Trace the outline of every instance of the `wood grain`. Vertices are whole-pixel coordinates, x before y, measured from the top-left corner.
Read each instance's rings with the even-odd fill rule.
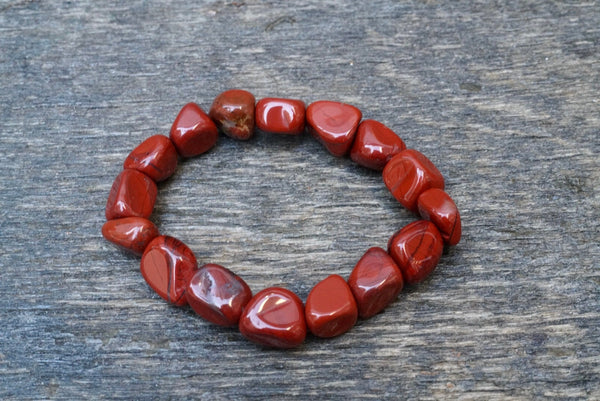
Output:
[[[0,1],[0,348],[0,399],[131,399],[280,400],[329,399],[600,400],[600,162],[600,4],[594,0],[583,2],[390,1],[344,2],[339,0],[282,2],[274,1],[126,1]],[[218,92],[235,87],[247,89],[258,98],[269,96],[346,101],[362,109],[364,117],[383,121],[439,167],[463,217],[463,240],[445,253],[437,270],[427,282],[408,289],[383,313],[360,323],[348,333],[332,340],[311,339],[294,351],[265,350],[244,340],[238,332],[209,325],[187,309],[171,308],[150,291],[139,273],[139,261],[107,244],[100,235],[106,197],[127,153],[150,134],[166,134],[181,105],[193,100],[207,109]],[[221,263],[244,277],[254,292],[271,285],[286,286],[304,299],[314,284],[333,272],[346,277],[367,247],[384,246],[392,233],[415,218],[394,201],[377,174],[330,155],[310,137],[284,138],[260,134],[246,144],[222,137],[214,151],[182,163],[173,178],[161,185],[153,219],[164,232],[186,241],[201,262]]]

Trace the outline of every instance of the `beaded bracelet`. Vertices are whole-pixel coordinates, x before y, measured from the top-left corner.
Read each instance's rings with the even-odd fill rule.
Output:
[[[253,342],[266,346],[290,349],[301,344],[309,331],[317,337],[334,337],[348,331],[360,317],[366,319],[380,312],[398,296],[405,283],[414,284],[422,281],[435,269],[443,250],[443,244],[456,245],[461,237],[461,221],[456,205],[444,189],[444,179],[432,162],[416,150],[407,149],[403,141],[390,129],[380,122],[362,119],[362,112],[352,105],[330,101],[317,101],[306,107],[302,100],[275,98],[265,98],[256,102],[252,94],[243,90],[234,89],[220,93],[213,102],[208,115],[195,103],[185,104],[172,125],[169,137],[156,135],[145,140],[129,154],[110,191],[105,212],[107,221],[102,228],[102,234],[108,240],[129,251],[141,256],[141,273],[148,284],[158,295],[174,305],[183,306],[187,304],[200,316],[217,325],[238,326],[241,333]],[[298,296],[288,289],[277,287],[267,288],[254,295],[244,280],[219,264],[206,264],[199,267],[193,252],[181,241],[173,237],[160,235],[157,227],[149,220],[157,193],[157,183],[170,177],[176,169],[178,158],[190,158],[208,151],[217,143],[219,131],[238,140],[249,140],[256,129],[272,134],[299,135],[306,131],[304,127],[335,156],[349,155],[353,161],[368,168],[383,171],[383,182],[401,204],[421,217],[392,235],[385,250],[378,247],[369,248],[355,266],[346,282],[340,275],[331,275],[315,285],[310,292],[304,305]]]

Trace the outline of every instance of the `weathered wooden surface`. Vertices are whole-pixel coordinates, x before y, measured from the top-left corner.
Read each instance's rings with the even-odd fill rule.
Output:
[[[599,217],[600,213],[600,2],[593,0],[583,2],[391,1],[200,2],[128,1],[120,5],[96,1],[16,1],[0,1],[0,399],[16,399],[462,399],[467,400],[600,399]],[[464,218],[462,243],[445,253],[437,271],[426,283],[406,290],[390,308],[341,337],[325,341],[309,338],[302,348],[291,351],[264,350],[244,340],[238,332],[208,325],[188,310],[169,307],[149,290],[139,273],[137,258],[118,251],[100,237],[105,198],[127,152],[151,134],[166,134],[181,105],[192,100],[207,108],[216,94],[233,86],[247,89],[257,95],[348,101],[394,129],[408,144],[429,156],[440,168]],[[415,218],[393,201],[378,175],[329,155],[311,137],[287,138],[259,135],[247,144],[223,138],[212,152],[181,164],[174,177],[161,186],[154,219],[163,232],[183,239],[202,261],[224,264],[243,276],[255,291],[270,285],[284,285],[305,298],[312,285],[332,272],[346,275],[369,246],[384,246],[391,233]]]

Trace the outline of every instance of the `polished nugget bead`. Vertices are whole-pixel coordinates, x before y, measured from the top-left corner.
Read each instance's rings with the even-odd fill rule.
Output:
[[[348,284],[356,300],[358,308],[359,316],[364,319],[368,318],[380,312],[389,304],[397,298],[403,287],[403,279],[402,274],[398,267],[392,258],[386,251],[378,247],[371,247],[360,259],[352,271],[348,280]]]
[[[393,235],[390,239],[388,245],[388,252],[394,260],[401,271],[404,281],[409,284],[414,284],[422,281],[433,272],[440,259],[443,249],[443,240],[439,231],[433,223],[425,220],[419,220],[409,224]]]
[[[417,211],[417,200],[421,193],[430,188],[437,188],[444,189],[444,180],[442,175],[432,162],[419,152],[413,149],[407,149],[395,155],[386,165],[383,171],[383,179],[385,184],[395,198],[406,208],[416,213]]]
[[[198,314],[205,319],[215,324],[223,326],[235,326],[238,322],[243,309],[252,297],[252,293],[245,281],[226,268],[216,264],[206,264],[198,269],[189,281],[186,292],[187,301],[191,308]]]
[[[423,192],[419,197],[417,203],[420,216],[424,219],[433,222],[439,230],[445,242],[449,245],[455,245],[459,242],[461,235],[461,221],[459,212],[452,198],[443,190],[437,188],[433,188]]]
[[[299,346],[304,341],[307,331],[303,304],[296,294],[286,289],[278,287],[272,287],[263,290],[256,294],[245,307],[239,322],[239,330],[248,339],[258,344],[270,347],[281,348],[293,348]]]
[[[155,135],[148,138],[139,145],[129,154],[124,163],[123,167],[126,169],[135,169],[147,175],[156,182],[164,180],[173,174],[177,166],[177,152],[173,144],[170,139],[162,135]]]
[[[111,188],[108,198],[105,210],[105,215],[107,220],[111,220],[124,217],[130,217],[134,216],[148,218],[152,212],[157,194],[157,187],[155,182],[149,177],[138,170],[130,169],[124,169],[116,178]]]
[[[142,257],[140,267],[141,272],[148,285],[161,297],[167,301],[178,306],[182,306],[187,304],[185,293],[188,283],[197,269],[197,261],[192,251],[181,241],[173,237],[167,236],[159,236],[149,243]]]
[[[305,104],[302,100],[277,98],[263,98],[258,101],[255,108],[255,121],[256,127],[262,131],[270,133],[279,134],[298,135],[304,132],[305,126]]]
[[[359,124],[355,137],[350,154],[351,159],[357,163],[368,168],[376,170],[382,170],[391,158],[406,148],[404,142],[389,128],[380,122],[373,120],[364,120]]]
[[[183,157],[189,158],[204,153],[210,149],[216,144],[218,137],[218,130],[215,124],[205,112],[196,103],[188,103],[183,107],[174,121],[170,133],[170,138],[176,148],[178,153]]]
[[[355,299],[350,288],[344,279],[338,275],[330,275],[330,276],[316,284],[310,292],[307,298],[305,309],[306,321],[309,329],[315,336],[326,338],[337,336],[344,333],[354,326],[357,320],[358,311]]]
[[[159,235],[159,230],[152,222],[145,218],[139,217],[127,217],[123,218],[110,220],[105,223],[102,228],[102,234],[104,238],[122,248],[140,256],[142,255],[146,247],[153,239]]]
[[[254,131],[255,117],[255,98],[250,92],[238,89],[232,89],[219,94],[214,100],[209,112],[209,115],[221,131],[228,136],[241,140],[247,140],[252,137]]]
[[[343,103],[331,101],[317,101],[307,106],[306,115],[307,124],[312,135],[323,144],[330,153],[336,156],[342,156],[347,154],[353,142],[354,136],[356,132],[362,116],[361,110],[351,105]]]

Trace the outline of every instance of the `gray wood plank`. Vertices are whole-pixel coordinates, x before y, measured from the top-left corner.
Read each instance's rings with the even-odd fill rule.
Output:
[[[594,0],[583,2],[386,1],[356,2],[336,1],[132,1],[128,2],[0,1],[0,325],[0,399],[313,399],[460,399],[465,400],[600,399],[599,243],[600,189],[600,4]],[[433,160],[445,176],[448,190],[462,212],[464,234],[460,245],[446,251],[436,272],[426,282],[408,289],[383,313],[357,324],[349,333],[329,341],[309,337],[303,346],[293,351],[266,350],[245,341],[237,331],[219,328],[202,321],[189,310],[171,307],[152,293],[139,273],[139,260],[112,247],[100,235],[107,193],[128,152],[149,135],[167,132],[181,105],[193,100],[207,109],[218,92],[235,87],[251,90],[256,97],[279,96],[313,101],[327,99],[349,102],[395,130],[408,144]],[[346,277],[367,247],[385,245],[391,233],[416,218],[396,204],[378,175],[341,158],[332,157],[309,136],[288,139],[260,133],[246,144],[222,137],[213,151],[182,163],[173,178],[161,185],[153,219],[163,232],[186,241],[202,262],[222,263],[244,277],[254,291],[276,284],[292,289],[304,299],[313,285],[333,272]]]

